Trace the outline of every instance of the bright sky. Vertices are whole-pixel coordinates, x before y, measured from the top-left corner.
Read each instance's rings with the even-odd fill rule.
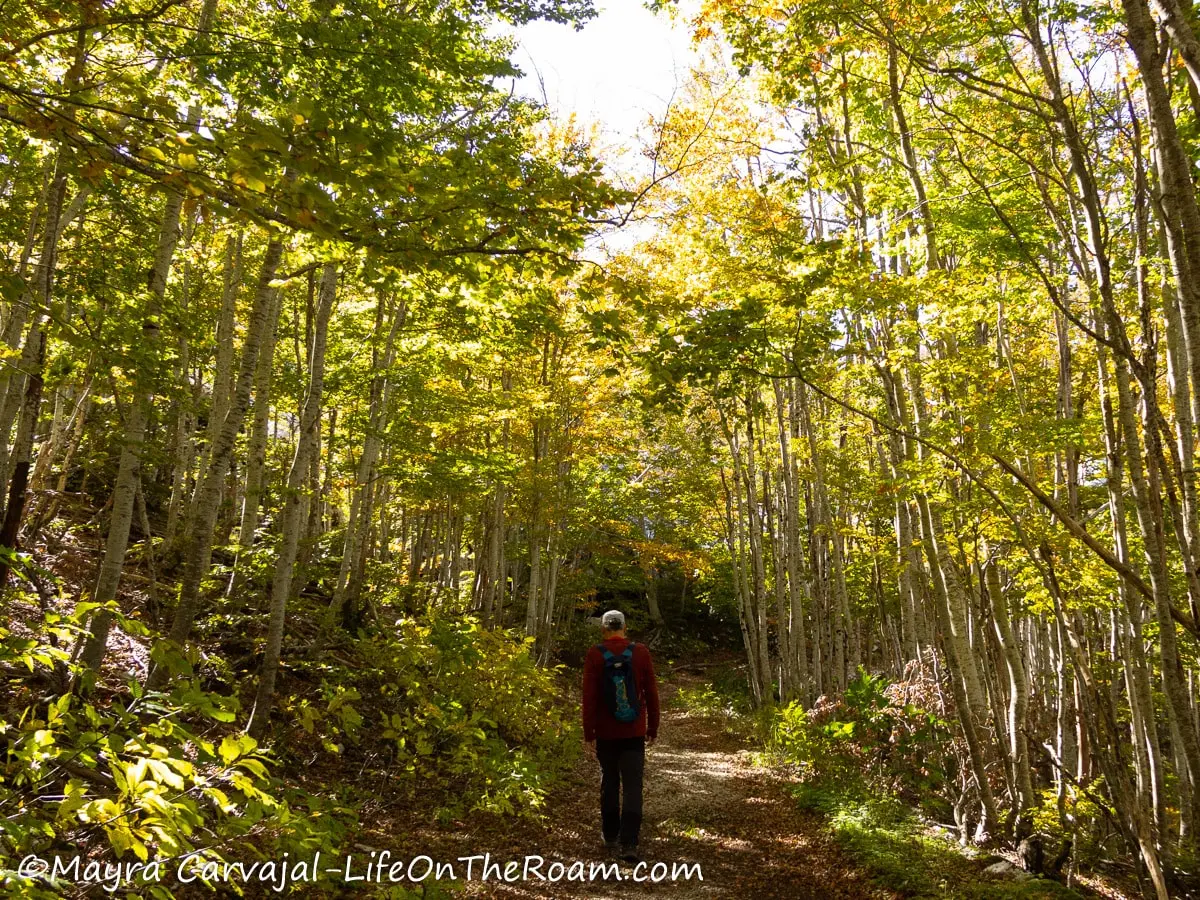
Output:
[[[512,60],[526,73],[519,85],[520,92],[541,100],[544,96],[550,108],[561,117],[575,112],[583,124],[600,123],[607,140],[625,143],[634,137],[650,116],[661,117],[675,88],[684,81],[692,53],[686,28],[672,26],[665,15],[654,15],[637,0],[596,0],[597,16],[578,32],[567,26],[537,21],[516,30],[519,43]]]
[[[554,116],[563,120],[573,113],[584,131],[597,127],[595,148],[607,163],[610,175],[620,184],[647,163],[638,154],[651,117],[661,120],[677,88],[684,83],[694,54],[686,27],[673,26],[666,15],[655,15],[642,5],[643,0],[594,0],[598,14],[579,32],[565,25],[537,21],[516,29],[517,47],[511,59],[525,74],[516,87],[519,93],[545,102]],[[648,236],[648,229],[632,223],[621,229],[611,230],[592,236],[586,255],[598,261]]]

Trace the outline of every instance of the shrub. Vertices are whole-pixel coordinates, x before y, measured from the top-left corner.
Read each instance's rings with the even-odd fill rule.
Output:
[[[475,619],[432,618],[427,621],[405,618],[356,641],[356,667],[324,672],[320,702],[293,701],[287,710],[300,729],[319,738],[329,752],[340,752],[345,745],[369,738],[385,740],[391,752],[391,771],[414,789],[436,783],[448,798],[443,814],[452,816],[473,809],[507,813],[537,814],[549,789],[574,760],[581,743],[577,724],[563,713],[553,671],[536,667],[528,640],[508,632],[484,629]]]
[[[222,847],[236,841],[239,853],[251,849],[332,850],[342,826],[337,813],[318,799],[285,789],[269,775],[269,758],[252,738],[227,728],[238,715],[237,699],[204,692],[188,674],[186,660],[175,661],[186,672],[168,692],[146,692],[131,682],[127,693],[100,701],[60,690],[63,679],[83,676],[62,648],[83,633],[82,620],[97,605],[82,604],[68,617],[46,612],[39,632],[21,635],[0,626],[0,670],[8,676],[8,700],[0,726],[6,748],[0,764],[0,855],[17,860],[29,854],[72,856],[108,846],[118,860],[146,860],[181,856],[201,849],[205,858],[220,860]],[[0,870],[8,885],[29,897],[58,897],[60,891],[42,881]],[[119,625],[128,633],[145,633],[143,626],[114,610]],[[166,883],[146,886],[152,897],[172,897]]]
[[[767,747],[801,769],[804,779],[842,783],[862,778],[886,790],[921,797],[937,791],[945,782],[948,767],[953,765],[944,748],[951,745],[953,733],[950,724],[932,712],[906,700],[909,696],[922,694],[910,685],[895,686],[882,677],[868,674],[861,667],[840,699],[822,698],[807,712],[796,702],[779,710]]]

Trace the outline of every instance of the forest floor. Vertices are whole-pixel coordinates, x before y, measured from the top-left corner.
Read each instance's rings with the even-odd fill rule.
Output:
[[[841,852],[817,814],[800,810],[782,773],[754,764],[752,743],[729,730],[723,718],[676,707],[670,700],[680,688],[704,679],[676,670],[662,680],[662,718],[658,740],[646,753],[644,820],[640,850],[647,866],[638,874],[650,875],[654,863],[666,863],[667,878],[659,883],[633,882],[634,868],[621,863],[619,881],[614,878],[589,882],[525,880],[510,884],[477,880],[466,883],[466,896],[507,898],[586,897],[598,900],[649,896],[679,898],[731,897],[848,900],[895,898],[902,896],[876,885]],[[572,776],[548,797],[543,823],[480,814],[445,829],[425,822],[378,821],[362,835],[360,848],[387,849],[402,860],[424,853],[441,862],[486,853],[500,865],[535,855],[544,857],[547,875],[552,862],[593,864],[611,861],[602,846],[599,829],[599,768],[592,753],[584,752]],[[676,863],[699,864],[704,879],[670,880],[670,868]],[[464,865],[455,864],[461,878]]]

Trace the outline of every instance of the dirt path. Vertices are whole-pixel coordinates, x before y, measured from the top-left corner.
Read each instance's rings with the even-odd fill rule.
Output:
[[[657,884],[632,882],[633,868],[620,866],[621,881],[611,879],[581,883],[565,879],[552,883],[531,878],[512,884],[476,880],[468,884],[467,896],[504,898],[585,897],[603,900],[648,896],[678,898],[738,897],[750,900],[824,898],[892,898],[898,896],[875,886],[844,859],[814,816],[798,811],[780,774],[753,765],[747,742],[728,733],[720,719],[671,708],[670,699],[679,686],[695,680],[678,673],[662,686],[664,705],[659,742],[647,751],[645,808],[640,850],[650,873],[653,864],[699,863],[704,880],[664,880]],[[403,859],[422,852],[438,860],[452,861],[462,856],[489,853],[493,862],[519,861],[534,853],[545,858],[544,872],[555,859],[567,866],[578,860],[586,865],[608,861],[599,836],[599,768],[591,754],[585,754],[574,777],[547,800],[551,816],[545,825],[480,816],[449,830],[414,825],[398,842],[395,833],[370,837],[372,847],[389,847]],[[460,878],[466,868],[457,863]]]

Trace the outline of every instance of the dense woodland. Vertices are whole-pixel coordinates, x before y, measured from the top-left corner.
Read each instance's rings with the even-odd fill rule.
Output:
[[[761,738],[810,778],[835,777],[831,759],[956,827],[963,844],[1016,848],[1039,836],[1051,875],[1106,868],[1143,897],[1185,897],[1200,869],[1200,20],[1185,0],[726,3],[661,8],[692,31],[699,61],[633,153],[606,161],[586,129],[515,92],[510,28],[540,18],[587,27],[586,0],[277,0],[0,0],[0,570],[3,574],[0,859],[71,845],[144,860],[199,848],[219,859],[232,841],[297,852],[335,846],[352,830],[353,806],[285,776],[310,766],[295,745],[307,741],[350,782],[361,764],[446,789],[464,809],[535,813],[580,741],[554,673],[596,639],[587,617],[618,605],[646,639],[674,657],[735,645]],[[19,896],[60,895],[1,864]],[[625,230],[620,252],[600,253],[591,239]]]

